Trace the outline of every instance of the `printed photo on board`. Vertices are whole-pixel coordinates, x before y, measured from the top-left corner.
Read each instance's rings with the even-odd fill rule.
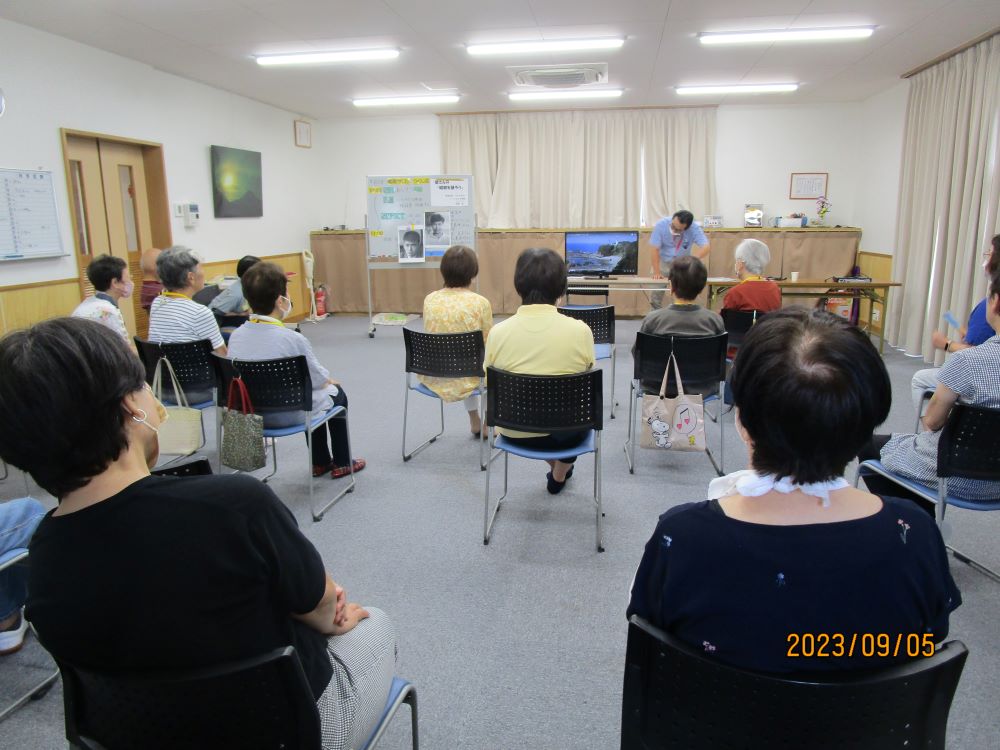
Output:
[[[424,262],[424,227],[415,227],[411,228],[403,227],[398,227],[399,263],[408,262],[412,263],[419,262]]]
[[[450,212],[444,211],[439,212],[425,212],[426,242],[427,246],[442,246],[446,247],[451,245],[451,216]]]

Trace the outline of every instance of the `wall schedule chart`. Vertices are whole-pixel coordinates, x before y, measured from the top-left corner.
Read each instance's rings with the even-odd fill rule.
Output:
[[[56,211],[52,173],[44,171],[0,169],[0,261],[64,256]]]

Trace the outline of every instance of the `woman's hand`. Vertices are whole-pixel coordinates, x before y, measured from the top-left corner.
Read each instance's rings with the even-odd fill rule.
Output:
[[[936,349],[945,350],[949,340],[947,338],[942,332],[935,330],[932,334],[932,344]]]
[[[335,621],[332,630],[333,635],[342,635],[352,630],[360,621],[369,617],[369,612],[360,605],[356,603],[347,603],[345,609],[345,615],[342,622],[339,623]]]

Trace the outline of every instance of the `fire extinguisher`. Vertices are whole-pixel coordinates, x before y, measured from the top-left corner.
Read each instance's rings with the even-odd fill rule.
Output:
[[[326,304],[326,290],[324,286],[319,286],[315,291],[315,297],[316,315],[321,318],[326,317],[327,313]]]

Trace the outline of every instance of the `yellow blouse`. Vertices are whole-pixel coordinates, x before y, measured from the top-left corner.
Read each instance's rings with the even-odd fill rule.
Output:
[[[424,330],[430,333],[455,333],[482,330],[485,341],[493,324],[491,305],[486,298],[468,289],[447,287],[431,293],[424,300],[423,312]],[[417,375],[420,382],[436,393],[445,402],[459,401],[469,396],[479,385],[479,378],[462,378],[452,379]]]

